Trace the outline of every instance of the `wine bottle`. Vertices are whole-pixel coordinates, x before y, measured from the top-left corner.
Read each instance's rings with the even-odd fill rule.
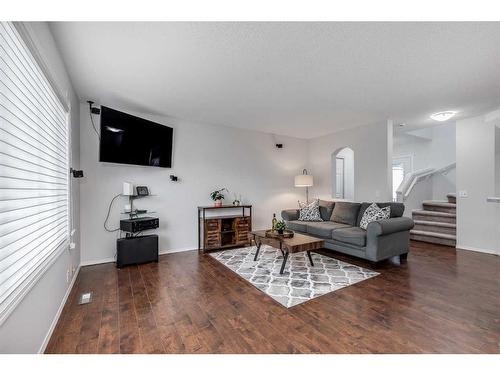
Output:
[[[272,231],[275,231],[275,229],[277,222],[276,215],[274,212],[272,222]]]

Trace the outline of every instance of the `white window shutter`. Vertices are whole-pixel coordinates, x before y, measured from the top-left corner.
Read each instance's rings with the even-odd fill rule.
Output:
[[[42,70],[12,23],[0,21],[0,324],[38,278],[69,243],[70,208],[69,203],[69,143],[68,114]]]

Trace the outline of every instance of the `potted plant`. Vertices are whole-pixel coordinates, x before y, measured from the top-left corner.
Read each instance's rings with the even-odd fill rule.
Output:
[[[222,200],[224,199],[224,195],[223,192],[228,190],[225,188],[224,188],[217,190],[213,191],[210,195],[210,197],[214,202],[215,207],[221,207],[222,205]]]
[[[275,228],[278,233],[278,234],[282,235],[283,234],[285,229],[286,229],[286,225],[284,221],[282,220],[281,220],[276,223]]]

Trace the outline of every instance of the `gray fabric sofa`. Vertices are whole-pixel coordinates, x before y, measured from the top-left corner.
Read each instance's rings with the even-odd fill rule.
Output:
[[[361,203],[320,201],[320,214],[323,221],[317,222],[299,221],[299,209],[288,209],[280,213],[288,228],[294,231],[323,239],[325,243],[325,248],[340,252],[375,262],[391,258],[399,260],[405,259],[409,250],[409,232],[414,226],[413,219],[402,217],[405,206],[401,203],[385,202],[376,204],[380,207],[391,206],[391,218],[369,223],[366,230],[359,227],[361,219],[366,209],[371,203],[365,202]]]

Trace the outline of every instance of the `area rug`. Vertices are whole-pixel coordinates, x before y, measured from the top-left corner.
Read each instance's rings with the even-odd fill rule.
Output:
[[[278,274],[283,260],[281,252],[277,249],[266,245],[262,245],[257,261],[253,261],[256,249],[254,246],[223,251],[209,254],[214,258],[284,306],[288,308],[308,301],[312,299],[379,275],[379,273],[329,257],[312,252],[314,267],[311,266],[305,252],[290,254],[283,275]]]

